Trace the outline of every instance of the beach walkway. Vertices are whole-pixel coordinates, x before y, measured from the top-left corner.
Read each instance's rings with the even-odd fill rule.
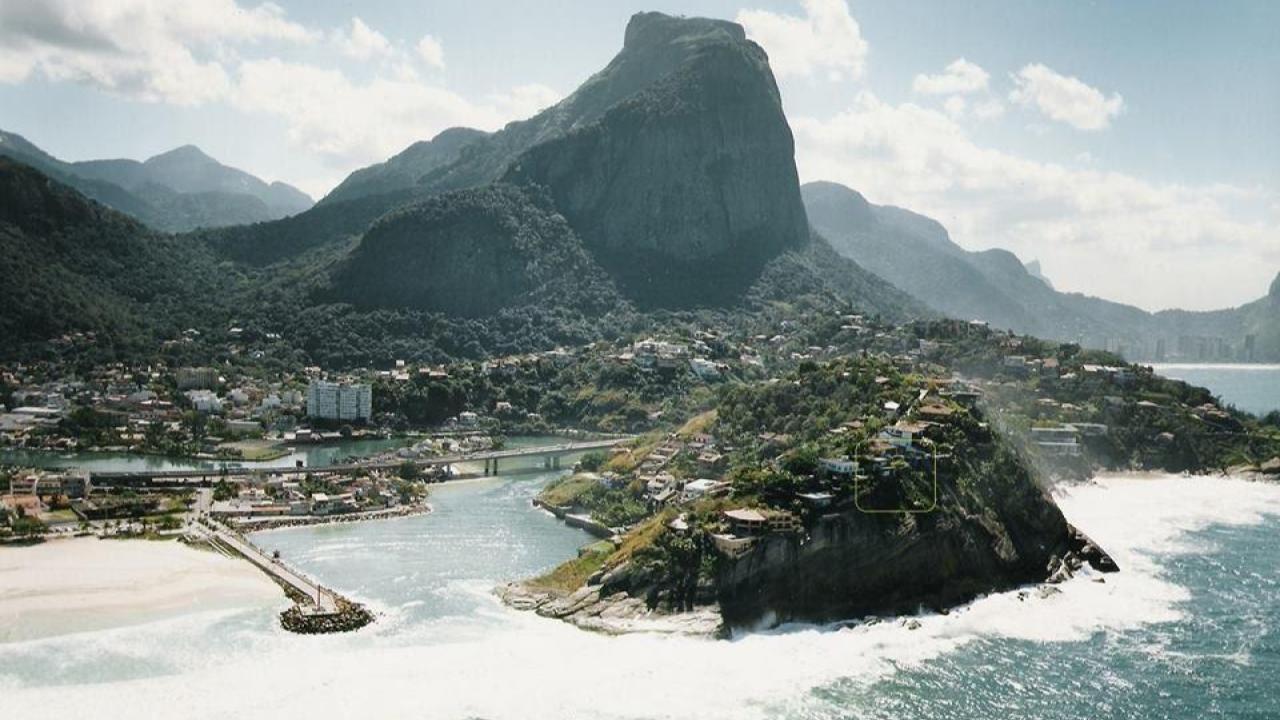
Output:
[[[196,525],[202,535],[223,545],[237,552],[270,576],[295,590],[303,596],[309,598],[309,605],[299,604],[299,610],[305,614],[337,614],[340,610],[337,594],[313,581],[302,574],[292,569],[265,553],[250,541],[228,530],[207,528],[201,525]]]

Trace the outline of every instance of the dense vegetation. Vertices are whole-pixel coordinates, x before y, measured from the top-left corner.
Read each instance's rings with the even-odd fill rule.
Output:
[[[9,341],[4,352],[11,353],[74,332],[93,333],[89,355],[107,356],[140,352],[158,336],[176,337],[186,327],[205,322],[205,311],[229,286],[208,249],[185,240],[152,232],[136,221],[92,203],[70,189],[49,180],[31,168],[0,157],[0,272],[6,280],[0,288],[0,303],[7,309],[0,317],[0,331]]]

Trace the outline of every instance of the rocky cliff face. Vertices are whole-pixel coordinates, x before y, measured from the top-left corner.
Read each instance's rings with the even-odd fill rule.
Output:
[[[623,48],[606,67],[593,75],[568,97],[528,119],[510,123],[501,130],[466,147],[455,161],[421,177],[418,189],[423,192],[436,192],[473,186],[498,180],[512,161],[529,148],[595,122],[612,107],[657,82],[681,66],[705,44],[711,42],[746,42],[743,28],[733,23],[714,19],[673,17],[655,11],[633,15],[626,28]]]
[[[632,299],[643,306],[676,307],[727,302],[741,294],[771,257],[806,243],[808,232],[795,169],[793,138],[783,115],[778,92],[762,49],[744,39],[739,27],[723,23],[703,24],[658,16],[637,16],[628,30],[625,56],[679,44],[686,59],[666,76],[606,111],[599,119],[532,148],[512,164],[504,178],[511,183],[544,185],[589,249]]]
[[[1069,528],[1057,507],[1030,484],[990,513],[933,513],[914,515],[875,515],[852,511],[823,516],[804,537],[776,535],[761,540],[745,557],[726,563],[718,579],[718,598],[724,619],[732,625],[752,625],[760,622],[827,621],[873,614],[915,612],[920,606],[937,610],[958,604],[981,594],[1046,580],[1072,551]]]

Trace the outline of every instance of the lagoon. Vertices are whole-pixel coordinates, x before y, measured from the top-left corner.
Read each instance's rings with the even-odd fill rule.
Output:
[[[0,464],[48,468],[75,468],[92,472],[150,471],[175,470],[215,470],[223,467],[265,469],[295,466],[296,462],[301,461],[307,466],[332,465],[350,456],[365,457],[406,445],[409,441],[405,439],[379,439],[350,440],[316,445],[301,445],[291,448],[289,455],[265,461],[215,460],[108,452],[62,452],[14,449],[0,450]]]

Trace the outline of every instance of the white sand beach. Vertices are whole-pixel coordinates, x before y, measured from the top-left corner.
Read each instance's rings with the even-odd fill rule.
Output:
[[[82,538],[50,541],[36,546],[0,548],[0,643],[142,623],[183,614],[246,607],[271,608],[285,603],[281,590],[252,565],[211,552],[194,549],[177,542]]]

